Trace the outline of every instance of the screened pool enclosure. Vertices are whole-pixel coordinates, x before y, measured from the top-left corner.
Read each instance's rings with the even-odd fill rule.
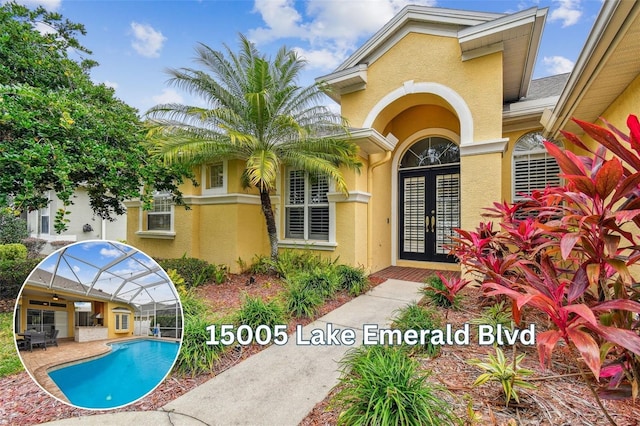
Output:
[[[121,243],[109,241],[86,241],[67,246],[47,257],[30,275],[22,290],[16,314],[16,330],[59,331],[59,337],[77,337],[81,333],[91,333],[103,327],[111,338],[128,335],[154,335],[182,339],[182,313],[178,294],[169,277],[153,259],[133,247]],[[20,309],[27,313],[21,315]]]

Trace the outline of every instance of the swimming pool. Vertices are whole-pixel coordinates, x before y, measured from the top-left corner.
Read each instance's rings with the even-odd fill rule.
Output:
[[[114,408],[130,403],[142,397],[155,388],[162,380],[171,368],[179,350],[179,343],[156,340],[144,339],[111,344],[112,351],[104,356],[69,366],[49,371],[48,374],[72,404],[80,407],[97,409]]]

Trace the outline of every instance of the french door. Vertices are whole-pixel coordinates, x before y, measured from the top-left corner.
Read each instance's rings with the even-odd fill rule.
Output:
[[[451,242],[451,237],[456,235],[454,229],[460,227],[460,172],[459,165],[454,166],[423,168],[400,171],[399,180],[399,238],[400,258],[410,260],[445,262],[455,262],[455,257],[448,255],[448,246]]]

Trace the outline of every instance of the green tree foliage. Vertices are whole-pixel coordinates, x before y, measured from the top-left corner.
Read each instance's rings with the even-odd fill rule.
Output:
[[[15,211],[9,208],[0,208],[0,244],[18,243],[29,236],[26,220],[23,219],[16,215]]]
[[[200,164],[207,161],[238,159],[246,162],[242,183],[259,191],[271,246],[271,257],[276,260],[278,253],[276,223],[269,195],[276,187],[276,178],[283,165],[330,177],[335,181],[337,189],[347,193],[346,184],[340,171],[340,166],[358,169],[357,147],[347,139],[328,135],[345,134],[347,129],[341,117],[320,104],[325,86],[319,83],[306,87],[298,87],[297,80],[304,63],[294,51],[282,47],[272,59],[260,53],[245,37],[240,36],[240,52],[235,53],[227,47],[225,51],[215,51],[203,44],[198,45],[196,62],[206,70],[183,68],[170,71],[172,84],[205,100],[208,108],[176,104],[157,105],[148,114],[154,126],[150,134],[153,151],[163,156],[167,163]]]
[[[60,232],[66,229],[65,209],[73,203],[72,194],[80,184],[86,188],[93,211],[102,218],[108,219],[125,212],[123,200],[141,197],[147,206],[151,198],[140,194],[140,188],[163,190],[173,193],[175,201],[180,202],[180,193],[176,187],[189,172],[181,166],[167,167],[151,160],[140,142],[143,136],[137,111],[116,98],[112,89],[92,82],[87,71],[97,63],[86,59],[78,61],[71,59],[68,52],[74,51],[81,56],[91,54],[78,43],[76,36],[85,32],[83,26],[65,20],[58,14],[48,12],[41,8],[32,11],[19,5],[8,3],[0,7],[0,142],[0,205],[12,204],[19,210],[33,210],[47,206],[46,191],[54,190],[65,207],[56,213],[55,229]],[[37,31],[43,26],[49,29],[43,33]]]

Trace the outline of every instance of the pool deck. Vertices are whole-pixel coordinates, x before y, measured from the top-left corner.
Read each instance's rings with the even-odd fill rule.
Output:
[[[109,353],[111,349],[108,344],[140,339],[146,336],[133,336],[131,337],[102,340],[87,342],[76,342],[70,339],[58,339],[58,346],[47,346],[46,350],[40,347],[34,348],[32,352],[28,350],[20,350],[19,353],[26,368],[34,380],[35,380],[48,392],[55,397],[63,401],[68,402],[68,400],[49,376],[47,372],[50,368],[69,363],[85,360]],[[175,341],[175,339],[165,339],[168,341]]]

